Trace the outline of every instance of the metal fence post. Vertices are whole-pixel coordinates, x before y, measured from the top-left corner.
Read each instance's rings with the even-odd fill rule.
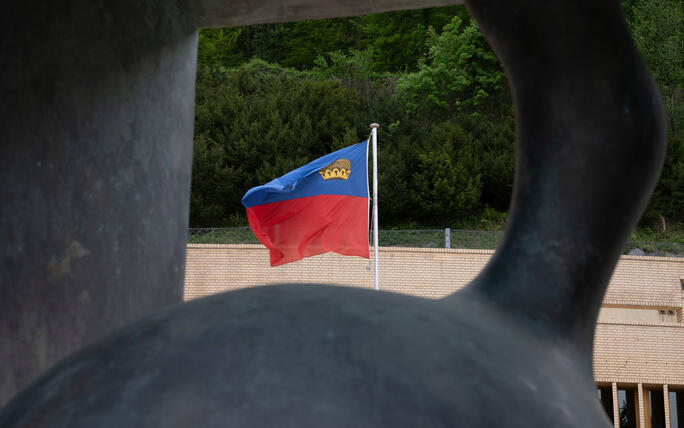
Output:
[[[445,248],[451,248],[450,243],[450,228],[446,228],[445,231]]]

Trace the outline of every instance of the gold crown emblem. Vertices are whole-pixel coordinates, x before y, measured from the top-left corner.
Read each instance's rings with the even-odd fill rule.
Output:
[[[351,162],[347,159],[338,159],[325,167],[320,169],[319,172],[324,180],[347,180],[349,175],[351,172]]]

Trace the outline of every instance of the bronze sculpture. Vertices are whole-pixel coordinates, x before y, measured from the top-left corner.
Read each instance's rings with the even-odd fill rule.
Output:
[[[467,5],[505,66],[515,97],[518,129],[515,189],[505,239],[489,266],[465,290],[440,301],[344,288],[283,285],[218,295],[156,313],[61,362],[0,410],[1,426],[347,426],[609,426],[596,397],[590,368],[594,323],[611,271],[655,184],[664,153],[663,114],[657,91],[633,46],[616,1],[598,2],[583,0],[557,2],[471,0]],[[102,208],[97,215],[66,211],[75,225],[95,227],[99,220],[113,221],[112,207],[123,204],[135,210],[124,221],[146,236],[166,235],[172,252],[143,243],[136,246],[165,277],[141,267],[131,274],[145,279],[176,300],[182,273],[167,271],[181,258],[189,176],[192,91],[184,87],[194,74],[195,22],[202,26],[340,15],[417,6],[413,1],[373,4],[336,1],[313,5],[252,2],[239,8],[208,0],[185,4],[139,3],[129,34],[97,32],[131,15],[130,4],[62,10],[64,22],[91,14],[101,20],[84,26],[101,38],[94,41],[112,47],[113,59],[92,58],[87,72],[99,71],[103,61],[115,70],[110,80],[72,80],[57,60],[57,76],[73,86],[48,85],[50,77],[36,71],[33,82],[11,75],[20,89],[35,84],[37,107],[9,88],[2,89],[21,118],[2,133],[3,140],[28,135],[29,149],[14,156],[3,155],[4,166],[37,156],[45,163],[59,156],[46,141],[72,138],[76,148],[89,147],[88,136],[113,152],[116,165],[91,173],[116,199],[104,202],[94,183],[80,184],[84,197],[72,203]],[[84,232],[78,229],[49,233],[73,243],[48,271],[58,283],[78,262],[120,256],[111,248],[70,238]],[[149,173],[159,181],[140,186],[129,178],[116,147],[129,147],[134,159],[129,175]],[[77,111],[67,125],[54,121],[55,105],[77,108],[84,103],[96,112]],[[161,231],[149,223],[169,210],[178,210]],[[75,150],[67,152],[79,171],[88,170],[87,161]],[[42,132],[27,133],[31,117],[48,120]],[[20,280],[23,271],[12,262],[3,282]],[[64,55],[81,41],[76,37],[56,44]],[[154,144],[171,129],[177,132],[163,148]],[[116,82],[117,73],[138,78],[133,84]],[[127,200],[116,187],[141,191]],[[100,125],[112,130],[118,140],[97,133]],[[62,21],[39,21],[57,33]],[[2,49],[21,59],[20,50],[3,43]],[[5,22],[4,42],[18,26]],[[3,220],[3,235],[20,221]],[[30,44],[45,58],[51,58],[47,48]],[[18,189],[36,187],[35,182],[17,182]],[[161,104],[167,110],[165,118],[152,110]],[[19,260],[15,245],[5,259]],[[17,16],[6,4],[0,16]],[[21,201],[9,189],[4,200]],[[148,88],[147,98],[135,95],[140,88]],[[118,84],[130,91],[122,93],[111,92]],[[83,271],[98,275],[97,264]],[[106,278],[108,288],[121,280]],[[22,65],[7,64],[17,74]],[[3,207],[2,219],[12,217]]]

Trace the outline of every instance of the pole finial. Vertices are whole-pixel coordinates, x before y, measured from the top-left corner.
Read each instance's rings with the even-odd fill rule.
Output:
[[[370,126],[370,128],[375,129],[380,127],[381,126],[377,123],[372,123]]]

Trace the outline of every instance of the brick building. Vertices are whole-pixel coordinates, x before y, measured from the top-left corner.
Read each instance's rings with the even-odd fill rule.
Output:
[[[684,258],[637,256],[623,256],[618,263],[605,296],[596,331],[594,354],[594,374],[597,385],[597,394],[615,427],[664,428],[684,428]],[[185,300],[224,291],[267,284],[287,282],[334,283],[340,285],[373,287],[373,273],[368,260],[354,257],[344,257],[334,254],[325,254],[275,268],[269,266],[268,250],[258,245],[189,244],[188,249],[185,288]],[[436,249],[384,247],[380,249],[380,289],[429,298],[441,298],[461,288],[479,273],[494,252],[485,250]]]

